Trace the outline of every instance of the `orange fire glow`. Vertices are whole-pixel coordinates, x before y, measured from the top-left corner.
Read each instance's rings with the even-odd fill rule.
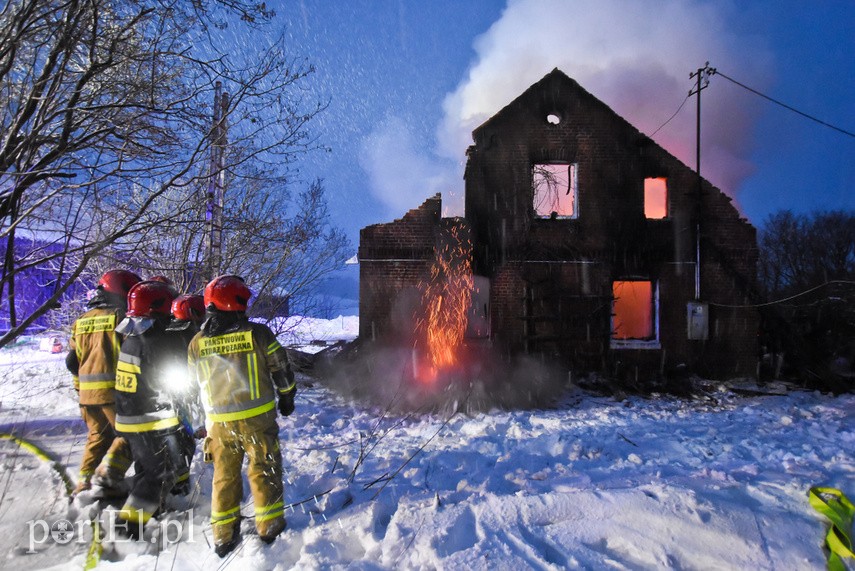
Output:
[[[652,219],[661,219],[667,217],[667,179],[663,177],[658,177],[654,178],[646,178],[644,182],[644,208],[646,217]]]
[[[471,263],[472,246],[468,239],[462,237],[459,228],[454,225],[439,246],[435,247],[435,258],[431,268],[429,281],[423,285],[422,300],[423,318],[418,321],[419,336],[424,344],[425,363],[415,375],[424,382],[431,382],[442,370],[450,368],[458,364],[459,354],[467,324],[467,313],[470,305],[473,286]]]
[[[613,329],[613,338],[622,340],[633,339],[649,339],[653,334],[653,294],[652,283],[648,281],[615,281],[613,285],[614,306]]]

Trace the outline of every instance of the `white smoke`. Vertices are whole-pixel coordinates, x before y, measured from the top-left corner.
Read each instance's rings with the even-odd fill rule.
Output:
[[[438,189],[454,214],[462,213],[461,200],[448,200],[449,191],[462,197],[462,167],[473,130],[557,66],[644,133],[651,134],[670,118],[695,84],[688,75],[708,62],[732,78],[744,80],[760,90],[766,85],[771,54],[762,40],[732,31],[740,13],[726,1],[713,3],[700,0],[661,0],[654,3],[632,0],[510,0],[500,19],[475,41],[476,59],[455,91],[447,95],[443,105],[444,117],[437,128],[437,154],[450,160],[447,164],[436,158],[416,164],[426,167],[452,167],[457,172],[425,174],[427,182],[454,185]],[[747,159],[756,100],[721,77],[713,76],[709,87],[702,92],[702,176],[732,195],[753,168]],[[695,168],[695,97],[690,98],[677,116],[654,136],[654,140],[691,167]],[[411,209],[433,192],[433,187],[410,197],[395,195]],[[414,149],[389,138],[388,147],[414,153]],[[384,179],[376,172],[371,178]]]
[[[424,151],[419,149],[411,131],[401,118],[389,115],[363,142],[359,159],[362,167],[368,175],[372,194],[397,215],[417,207],[428,198],[437,193],[447,196],[449,190],[457,183],[450,178],[456,175],[440,158],[430,156]]]

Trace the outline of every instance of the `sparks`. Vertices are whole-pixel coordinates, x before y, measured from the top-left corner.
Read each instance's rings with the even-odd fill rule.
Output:
[[[425,315],[418,323],[419,337],[424,346],[425,362],[416,372],[417,378],[428,383],[433,381],[441,371],[449,369],[457,365],[467,323],[467,313],[470,305],[473,286],[471,261],[472,247],[468,239],[461,236],[460,227],[453,226],[435,250],[435,256],[428,282],[423,285],[422,298],[422,307]]]

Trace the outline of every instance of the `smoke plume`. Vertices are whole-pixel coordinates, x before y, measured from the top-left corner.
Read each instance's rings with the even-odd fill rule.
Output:
[[[743,78],[762,90],[769,78],[763,76],[770,63],[770,52],[762,41],[736,29],[744,29],[737,9],[726,2],[713,3],[699,0],[663,0],[654,3],[624,0],[510,0],[500,18],[475,41],[476,58],[457,88],[444,99],[444,117],[437,129],[437,146],[433,158],[420,164],[455,171],[428,175],[425,180],[449,185],[441,190],[450,214],[462,214],[462,166],[472,130],[510,102],[532,84],[557,67],[647,135],[651,135],[684,103],[677,116],[653,136],[654,140],[691,167],[695,168],[696,98],[684,101],[695,82],[688,76],[707,62],[733,78]],[[732,196],[752,170],[748,157],[756,101],[722,78],[713,76],[709,87],[702,92],[702,176]],[[410,209],[436,190],[428,183],[422,191],[411,185],[412,197],[399,187],[396,197]],[[390,146],[413,150],[390,142]]]

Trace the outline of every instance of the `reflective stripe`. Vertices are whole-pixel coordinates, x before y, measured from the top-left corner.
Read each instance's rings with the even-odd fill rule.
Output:
[[[109,452],[101,461],[111,468],[115,468],[123,472],[127,470],[132,462],[132,460],[123,455],[117,455]]]
[[[275,401],[271,399],[271,401],[256,407],[243,410],[239,410],[232,412],[217,413],[213,412],[208,412],[207,416],[209,421],[216,422],[226,422],[245,419],[260,415],[272,410],[275,408]]]
[[[118,513],[118,518],[127,521],[131,521],[144,524],[152,518],[159,506],[157,503],[148,501],[131,494],[124,505]]]
[[[173,410],[169,409],[161,411],[138,415],[116,415],[116,430],[124,432],[141,432],[164,429],[178,426],[180,422]]]
[[[265,405],[274,400],[274,396],[274,394],[253,400],[237,402],[232,402],[228,404],[224,404],[213,406],[206,410],[206,413],[215,414],[222,414],[235,413],[255,409]]]
[[[212,525],[224,524],[232,522],[236,520],[239,513],[240,506],[238,506],[223,512],[219,512],[211,511],[211,521]]]
[[[123,362],[129,365],[135,366],[135,369],[128,369],[132,372],[140,372],[139,367],[141,363],[141,357],[133,355],[120,351],[119,356],[120,366]]]
[[[247,354],[247,369],[250,393],[250,399],[254,400],[258,399],[260,395],[258,373],[258,367],[257,356],[255,352]]]
[[[126,505],[118,512],[117,517],[119,519],[127,522],[131,522],[143,524],[147,523],[153,516],[153,514],[141,509],[137,509]]]
[[[116,420],[126,423],[145,423],[158,420],[168,419],[176,417],[176,413],[171,408],[137,415],[117,415]]]
[[[267,346],[267,354],[270,355],[274,353],[277,349],[281,348],[281,346],[278,341],[274,341],[274,342]]]
[[[284,503],[282,501],[266,506],[255,508],[255,518],[256,522],[263,521],[267,521],[284,515]]]
[[[283,389],[278,389],[278,394],[281,395],[287,394],[293,392],[296,388],[296,383],[293,384],[287,388]]]
[[[81,381],[78,385],[78,389],[83,390],[111,389],[115,387],[115,381],[102,381],[98,382],[92,381]]]
[[[121,432],[134,433],[144,432],[164,429],[178,426],[180,424],[177,417],[172,417],[174,418],[161,420],[148,423],[134,424],[123,424],[116,420],[116,430]]]

